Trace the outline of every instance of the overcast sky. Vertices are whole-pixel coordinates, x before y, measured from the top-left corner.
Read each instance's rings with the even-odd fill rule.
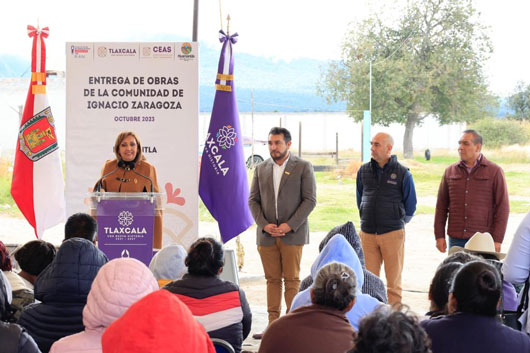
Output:
[[[26,34],[25,25],[32,24],[50,27],[50,36],[47,41],[48,57],[47,68],[64,70],[65,54],[65,41],[156,41],[159,34],[174,34],[186,40],[191,40],[192,28],[193,0],[152,0],[148,1],[94,0],[84,2],[44,1],[5,1],[0,16],[0,54],[12,54],[28,58],[30,54],[31,41]],[[377,0],[370,8],[368,0],[221,0],[224,29],[228,12],[232,18],[230,32],[238,31],[240,38],[236,51],[285,60],[302,57],[324,60],[338,59],[340,55],[340,45],[351,22],[367,17],[371,9],[377,11],[378,6],[390,7],[395,1]],[[495,50],[486,68],[491,88],[494,93],[505,96],[512,93],[517,81],[530,82],[530,46],[527,40],[529,32],[528,17],[530,13],[530,1],[520,0],[475,0],[476,6],[481,13],[481,22],[491,27],[490,34]],[[208,45],[217,46],[217,33],[220,28],[219,0],[200,0],[199,19],[199,39]]]

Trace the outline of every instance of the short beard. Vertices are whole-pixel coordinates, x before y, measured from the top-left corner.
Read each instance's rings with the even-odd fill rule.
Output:
[[[272,159],[274,160],[272,161],[280,161],[284,159],[285,157],[289,152],[289,150],[286,150],[285,152],[281,154],[277,157],[274,157],[271,152],[271,154],[270,154]]]

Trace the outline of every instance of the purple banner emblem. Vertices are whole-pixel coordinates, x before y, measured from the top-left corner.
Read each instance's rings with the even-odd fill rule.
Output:
[[[110,259],[125,257],[129,257],[137,259],[148,266],[153,255],[154,208],[156,205],[148,200],[102,200],[98,203],[97,212],[98,234],[98,246],[107,256]]]

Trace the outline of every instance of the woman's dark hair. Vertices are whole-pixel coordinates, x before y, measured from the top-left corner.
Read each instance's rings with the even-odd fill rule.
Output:
[[[495,316],[502,288],[500,276],[495,267],[483,261],[475,261],[466,264],[457,272],[450,290],[457,302],[457,306],[456,310],[459,312],[471,313],[489,316]]]
[[[431,353],[431,343],[427,334],[420,325],[417,318],[408,311],[408,307],[402,306],[395,309],[383,305],[370,314],[361,319],[356,337],[354,340],[354,348],[348,352],[351,353]]]
[[[185,264],[188,268],[188,272],[190,275],[201,276],[218,276],[220,268],[224,266],[224,252],[221,244],[213,238],[208,237],[206,238],[200,238],[192,244],[185,260]]]
[[[0,243],[0,270],[3,271],[11,271],[12,269],[12,263],[9,252],[7,248],[1,240]]]
[[[448,256],[444,259],[440,265],[440,266],[446,264],[456,262],[463,264],[473,261],[477,261],[481,258],[473,254],[463,251],[458,251]]]
[[[344,264],[336,262],[331,262],[320,269],[314,281],[313,288],[313,294],[312,298],[314,304],[335,308],[339,310],[344,310],[351,302],[356,297],[357,283],[356,275],[351,268]]]
[[[441,311],[445,311],[448,300],[449,293],[452,283],[457,271],[463,266],[462,264],[457,262],[453,262],[439,266],[432,280],[429,291],[429,296],[435,305],[437,309]]]
[[[48,242],[41,240],[35,240],[26,243],[19,249],[15,253],[15,258],[21,269],[31,275],[38,276],[52,261],[56,255],[56,249],[54,245]]]

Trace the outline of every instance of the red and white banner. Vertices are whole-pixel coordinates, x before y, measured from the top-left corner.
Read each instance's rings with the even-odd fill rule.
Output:
[[[46,53],[44,40],[48,35],[50,29],[46,27],[40,30],[28,25],[28,35],[33,38],[32,55],[32,70],[31,81],[19,129],[11,189],[12,197],[27,220],[34,229],[36,236],[40,238],[45,230],[64,220],[65,216],[64,185],[62,169],[54,120],[46,93],[46,73],[45,69]]]

